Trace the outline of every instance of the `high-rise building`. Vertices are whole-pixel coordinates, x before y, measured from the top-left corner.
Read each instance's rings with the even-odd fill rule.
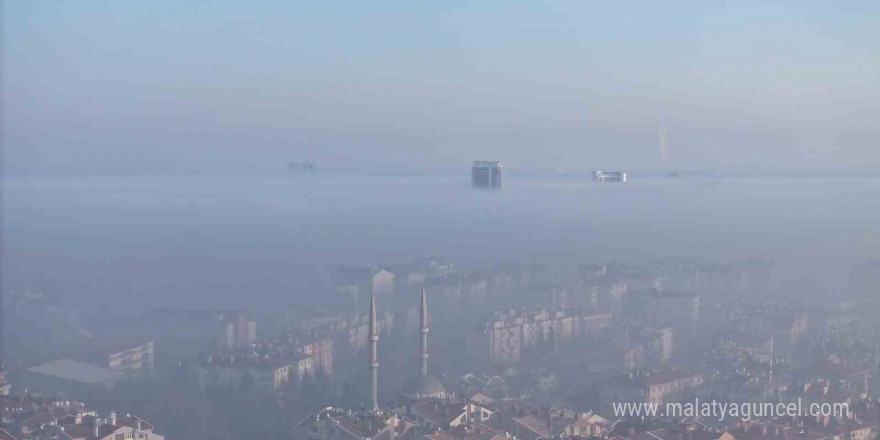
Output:
[[[608,171],[596,170],[593,174],[593,180],[597,182],[618,182],[623,183],[627,182],[627,173],[620,171]]]
[[[486,188],[500,188],[502,183],[502,164],[498,161],[474,161],[472,168],[472,183],[474,186]]]
[[[256,341],[256,322],[249,317],[244,311],[223,312],[219,317],[220,323],[218,335],[219,348],[230,350],[242,348]]]

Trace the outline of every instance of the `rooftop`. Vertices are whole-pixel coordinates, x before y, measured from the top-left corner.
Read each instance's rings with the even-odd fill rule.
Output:
[[[610,380],[609,383],[621,385],[627,385],[639,387],[651,386],[659,384],[692,378],[699,375],[698,374],[677,370],[642,373],[629,373]]]
[[[118,378],[125,375],[119,372],[78,361],[69,359],[61,359],[30,368],[26,371],[33,373],[37,373],[69,380],[92,384],[104,383]]]

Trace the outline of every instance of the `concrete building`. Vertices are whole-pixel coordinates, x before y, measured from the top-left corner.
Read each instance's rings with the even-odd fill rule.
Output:
[[[0,396],[9,395],[11,389],[11,385],[6,378],[6,372],[4,368],[0,366]]]
[[[487,303],[489,299],[489,283],[485,273],[477,271],[471,272],[453,272],[441,277],[430,278],[427,288],[430,295],[434,298],[445,302],[459,310],[461,310],[468,305],[481,304]]]
[[[684,392],[700,385],[704,382],[704,375],[668,369],[654,372],[631,371],[624,375],[605,381],[599,385],[600,402],[604,411],[609,415],[613,415],[612,403],[632,403],[663,404],[679,396]]]
[[[403,294],[417,294],[425,284],[429,278],[433,278],[445,276],[453,272],[455,266],[430,255],[410,260],[403,263],[390,264],[384,268],[394,274],[394,278],[396,293]]]
[[[106,358],[109,369],[120,372],[134,374],[151,374],[154,366],[154,343],[151,341],[118,351],[112,349]]]
[[[626,317],[636,322],[658,328],[670,327],[677,332],[692,333],[698,328],[700,316],[700,299],[699,295],[680,292],[663,292],[653,289],[647,289],[634,292],[627,295],[627,306],[625,311]]]
[[[311,368],[305,373],[309,375],[314,375],[320,372],[329,376],[333,376],[333,340],[326,338],[317,338],[297,343],[301,354],[311,359]],[[300,379],[303,377],[300,374]]]
[[[218,337],[218,344],[221,349],[231,350],[243,348],[251,344],[256,341],[256,323],[244,312],[239,311],[237,312],[225,312],[217,314],[220,323]]]
[[[656,331],[655,333],[659,340],[659,345],[660,359],[663,363],[667,362],[672,358],[673,352],[673,345],[674,337],[672,328],[667,327]]]
[[[369,332],[369,313],[362,313],[353,317],[349,314],[333,315],[312,320],[300,327],[313,335],[318,335],[322,338],[329,338],[333,340],[333,347],[335,351],[348,349],[353,353],[361,352],[367,345],[367,340]],[[395,321],[395,314],[387,310],[377,314],[377,323],[379,335],[389,334],[394,329]]]
[[[365,314],[355,319],[348,321],[342,329],[348,340],[348,345],[353,351],[358,352],[367,347],[368,338],[370,334],[370,327],[371,321],[366,313]],[[387,334],[392,331],[394,323],[394,315],[388,310],[383,313],[377,315],[375,323],[377,334]]]
[[[616,182],[623,183],[627,182],[627,173],[620,171],[607,171],[597,170],[593,172],[593,181],[604,183],[605,182]]]
[[[210,355],[190,366],[190,373],[203,391],[211,386],[235,388],[250,382],[258,391],[268,394],[281,392],[289,381],[301,381],[307,376],[313,376],[320,374],[333,375],[333,340],[326,338],[319,338],[312,335],[307,335],[299,337],[288,335],[287,339],[271,339],[258,342],[250,348]]]
[[[474,334],[469,340],[473,353],[487,356],[490,363],[498,365],[509,365],[518,362],[524,349],[534,347],[551,339],[558,340],[570,339],[601,330],[611,324],[611,316],[607,314],[595,315],[585,315],[576,310],[565,310],[529,312],[497,311],[475,329]]]
[[[472,166],[472,171],[471,175],[472,179],[472,185],[477,187],[486,188],[500,188],[502,184],[502,164],[498,161],[475,161]]]
[[[292,379],[300,379],[314,368],[311,361],[311,357],[300,354],[292,354],[281,357],[259,356],[238,357],[234,356],[212,356],[190,367],[190,373],[194,378],[200,389],[204,391],[210,387],[218,387],[235,389],[247,383],[251,383],[257,391],[266,394],[271,394],[281,392],[284,386]]]
[[[387,297],[395,292],[395,274],[388,270],[381,269],[373,265],[363,265],[361,266],[340,266],[331,276],[334,290],[337,294],[351,299],[355,316],[360,314],[361,304],[372,296]]]

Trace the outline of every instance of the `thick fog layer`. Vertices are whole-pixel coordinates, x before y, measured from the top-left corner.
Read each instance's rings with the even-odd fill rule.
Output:
[[[426,1],[203,1],[21,0],[2,2],[0,169],[0,439],[159,440],[877,440],[880,426],[880,1]],[[713,407],[689,412],[661,411],[692,402],[775,409],[747,415]]]
[[[755,257],[794,265],[805,279],[874,257],[880,241],[876,225],[880,215],[880,179],[835,177],[686,177],[632,176],[625,185],[597,185],[582,174],[519,175],[510,170],[503,191],[478,191],[469,186],[466,166],[458,176],[372,176],[336,173],[301,175],[45,178],[11,179],[6,182],[4,206],[4,277],[7,288],[56,289],[75,302],[118,300],[142,307],[168,305],[271,308],[278,302],[309,301],[311,283],[321,283],[323,274],[337,265],[403,261],[423,254],[439,254],[472,268],[496,261],[537,262],[567,266],[608,261],[645,261],[666,256],[693,257],[722,262]],[[810,294],[835,294],[843,288],[804,283]]]

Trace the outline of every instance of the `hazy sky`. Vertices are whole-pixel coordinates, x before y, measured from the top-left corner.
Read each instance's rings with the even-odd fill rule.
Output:
[[[8,167],[174,166],[205,167],[235,164],[275,166],[291,160],[318,158],[324,162],[386,164],[461,164],[476,159],[500,159],[510,166],[585,168],[600,167],[720,167],[734,165],[880,164],[880,2],[874,0],[829,2],[699,1],[390,1],[386,2],[200,1],[7,0],[3,2],[3,81],[4,157]],[[661,138],[665,138],[668,159],[662,160]]]

